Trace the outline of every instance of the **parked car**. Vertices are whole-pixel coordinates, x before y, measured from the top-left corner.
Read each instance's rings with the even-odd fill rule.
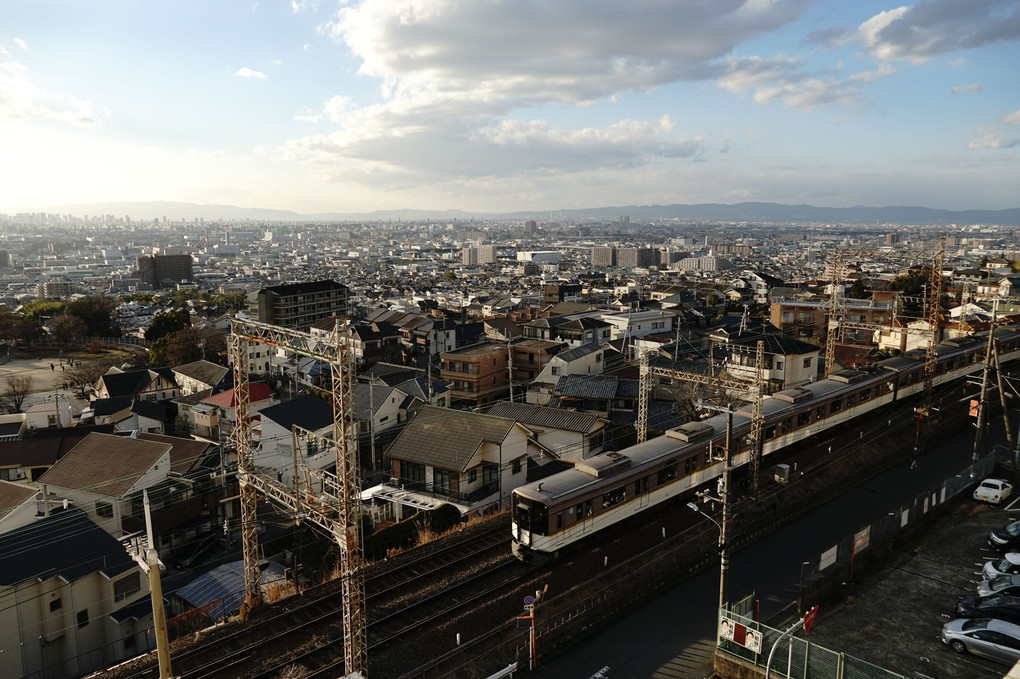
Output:
[[[968,596],[961,599],[956,606],[956,613],[958,617],[972,618],[979,617],[987,617],[1020,624],[1020,597],[1016,597],[998,594],[993,594],[986,596]]]
[[[982,481],[974,491],[973,496],[975,500],[984,501],[994,504],[999,504],[1011,495],[1013,486],[1004,479],[993,478],[989,478]]]
[[[1003,575],[992,579],[983,581],[977,585],[977,596],[985,596],[993,594],[1001,594],[1011,596],[1020,596],[1020,575]]]
[[[1000,559],[993,559],[985,563],[983,570],[984,577],[989,580],[1002,575],[1020,575],[1020,553],[1014,552],[1009,552]]]
[[[1012,623],[986,618],[970,618],[968,619],[956,619],[944,624],[941,637],[943,642],[958,654],[968,652],[1012,665],[1020,658],[1020,626]]]
[[[190,551],[184,549],[182,557],[175,561],[174,566],[179,569],[184,569],[192,567],[200,558],[208,552],[219,542],[220,536],[214,533],[203,538],[194,543]]]
[[[1015,547],[1020,547],[1020,519],[1001,528],[996,528],[991,531],[988,540],[988,545],[1000,552],[1008,551]]]

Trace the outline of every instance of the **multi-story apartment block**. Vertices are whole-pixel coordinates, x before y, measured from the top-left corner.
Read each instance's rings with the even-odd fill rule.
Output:
[[[141,256],[137,260],[137,266],[140,279],[155,288],[159,288],[166,281],[180,282],[193,280],[193,262],[190,254],[173,254],[169,255]]]
[[[615,248],[611,247],[597,247],[592,247],[592,266],[596,268],[607,268],[617,266],[617,252]]]
[[[345,316],[347,313],[348,287],[333,280],[319,280],[306,282],[265,287],[258,292],[257,299],[258,315],[259,321],[304,331],[308,331],[311,325],[322,319],[333,316]]]
[[[507,398],[510,390],[507,365],[508,349],[506,344],[491,342],[483,342],[441,355],[442,365],[441,378],[451,384],[451,406],[461,406],[476,407]]]
[[[651,248],[622,248],[617,251],[617,263],[620,268],[641,268],[659,265],[658,256],[658,251]]]
[[[829,310],[829,303],[828,299],[810,300],[802,300],[785,299],[774,301],[771,306],[770,322],[778,328],[788,333],[803,337],[825,337],[827,330],[827,317]],[[846,299],[846,321],[850,322],[886,325],[890,325],[895,313],[892,301],[860,300]],[[869,337],[874,333],[865,333]]]

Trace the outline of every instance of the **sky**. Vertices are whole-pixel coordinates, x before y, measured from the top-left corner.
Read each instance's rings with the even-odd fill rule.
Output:
[[[405,208],[493,212],[652,204],[761,201],[832,206],[915,205],[948,209],[1004,209],[1020,205],[1020,0],[924,0],[908,5],[872,0],[206,0],[9,0],[0,23],[0,213],[94,202],[166,200],[323,213]]]

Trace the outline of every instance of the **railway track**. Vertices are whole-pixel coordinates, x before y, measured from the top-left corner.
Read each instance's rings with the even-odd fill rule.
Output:
[[[342,647],[332,640],[341,636],[342,614],[335,589],[327,584],[303,593],[308,600],[290,609],[252,623],[202,644],[174,654],[172,658],[175,674],[183,679],[211,679],[215,677],[271,676],[281,668],[302,658],[302,662],[323,667],[335,662],[337,652],[342,657]],[[456,593],[479,580],[488,569],[478,563],[496,560],[502,568],[512,564],[506,527],[501,524],[474,537],[449,544],[437,551],[411,560],[366,578],[366,603],[370,611],[381,611],[376,622],[369,622],[369,635],[376,634],[374,643],[391,643],[409,628],[415,626],[413,611],[427,611],[428,603],[450,592],[451,601],[467,600],[466,596]],[[250,669],[251,660],[274,653],[273,668],[260,674]],[[122,676],[122,679],[148,679],[158,677],[158,668],[150,666]],[[439,589],[440,593],[424,597],[417,596],[423,588]],[[464,572],[478,572],[474,576],[464,577]],[[373,625],[379,623],[377,629],[389,631],[373,632]],[[400,620],[405,621],[399,629],[393,627]],[[444,586],[443,581],[452,581],[451,586]]]

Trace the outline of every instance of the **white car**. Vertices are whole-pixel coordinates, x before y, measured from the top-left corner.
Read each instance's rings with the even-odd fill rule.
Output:
[[[1012,665],[1020,658],[1020,626],[998,620],[983,618],[957,619],[944,624],[942,634],[942,641],[958,653],[971,653]]]
[[[986,562],[983,568],[983,574],[986,579],[990,580],[1003,575],[1016,575],[1020,574],[1020,553],[1016,552],[1011,552],[1006,554],[1001,558],[997,558]]]
[[[982,481],[974,491],[973,496],[975,500],[984,501],[996,504],[1000,503],[1010,496],[1013,486],[1004,479],[990,478]]]

